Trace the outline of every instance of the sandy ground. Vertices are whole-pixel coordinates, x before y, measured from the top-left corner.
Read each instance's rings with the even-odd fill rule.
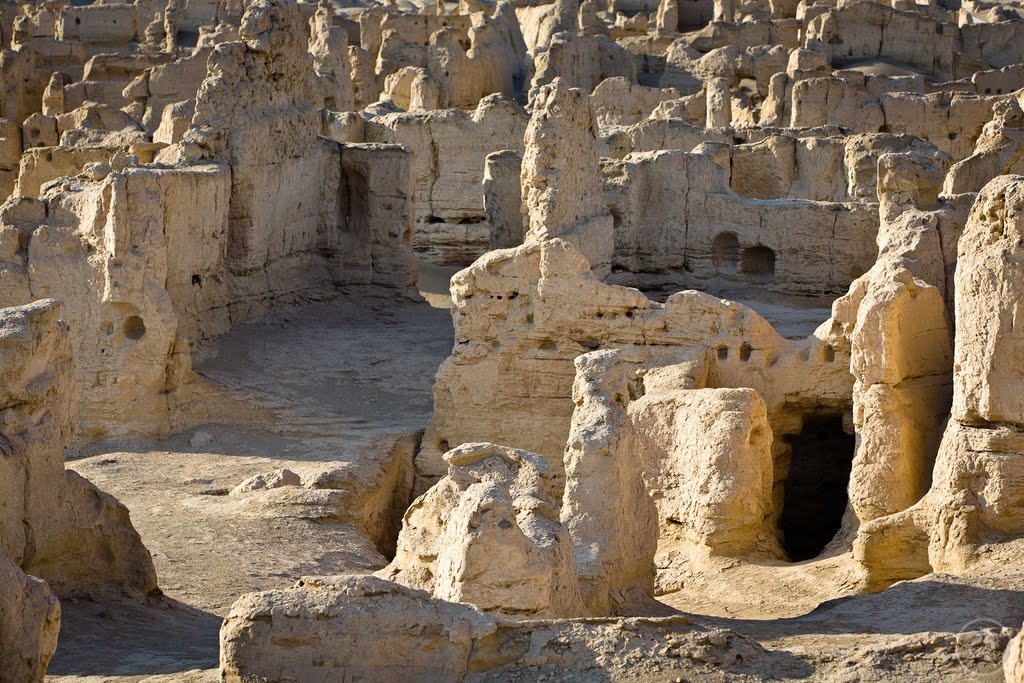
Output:
[[[449,311],[389,295],[372,298],[361,292],[355,297],[283,312],[240,326],[218,340],[195,369],[220,387],[210,410],[237,424],[205,424],[172,437],[131,447],[93,448],[91,454],[68,464],[124,503],[153,558],[165,598],[147,605],[64,602],[61,638],[48,681],[215,681],[218,658],[217,636],[221,618],[241,593],[292,585],[301,575],[371,571],[383,565],[383,559],[349,528],[302,519],[252,517],[227,513],[225,493],[245,478],[282,466],[300,473],[323,463],[368,457],[391,444],[387,436],[422,429],[431,413],[433,375],[451,350],[452,330]]]
[[[432,376],[451,348],[452,330],[446,295],[447,281],[455,269],[424,266],[419,274],[425,302],[364,291],[334,301],[282,312],[238,327],[207,349],[195,368],[216,387],[205,409],[222,418],[155,442],[92,448],[68,464],[129,506],[134,524],[153,555],[164,597],[144,603],[64,601],[61,640],[47,680],[186,683],[218,681],[218,625],[236,598],[245,592],[289,586],[301,575],[373,571],[385,561],[362,537],[347,527],[287,516],[270,518],[233,513],[226,492],[247,477],[281,466],[302,472],[328,462],[372,457],[388,446],[390,436],[422,429],[430,415]],[[851,595],[856,578],[848,554],[801,564],[743,564],[724,561],[717,571],[693,577],[681,592],[663,597],[664,612],[681,611],[705,622],[754,637],[767,648],[791,652],[793,663],[784,678],[848,681],[897,679],[911,670],[913,680],[1001,681],[996,663],[963,662],[957,643],[941,637],[1019,627],[1024,616],[1024,577],[1010,558],[1020,557],[1021,548],[997,550],[975,578],[926,577],[873,596]],[[829,315],[821,302],[749,301],[795,336],[809,331]]]

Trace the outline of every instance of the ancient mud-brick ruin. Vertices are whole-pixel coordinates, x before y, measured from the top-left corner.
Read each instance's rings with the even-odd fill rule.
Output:
[[[1019,0],[769,0],[383,0],[0,0],[0,683],[318,683],[360,681],[1024,681],[1024,359],[1024,7]]]

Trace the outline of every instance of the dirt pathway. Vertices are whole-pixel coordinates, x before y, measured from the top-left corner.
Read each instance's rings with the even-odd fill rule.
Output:
[[[216,681],[219,621],[239,595],[250,591],[289,586],[301,575],[373,571],[385,561],[363,537],[348,527],[285,515],[274,517],[240,514],[225,493],[246,478],[282,466],[300,473],[323,463],[371,457],[390,445],[392,436],[422,429],[431,413],[433,374],[451,350],[452,330],[449,312],[419,301],[360,295],[282,312],[239,326],[216,342],[195,369],[221,388],[205,409],[232,424],[205,424],[159,441],[96,449],[68,465],[119,499],[131,510],[132,520],[152,554],[166,599],[143,605],[64,601],[62,632],[48,681]],[[256,406],[256,411],[237,411],[244,405]]]

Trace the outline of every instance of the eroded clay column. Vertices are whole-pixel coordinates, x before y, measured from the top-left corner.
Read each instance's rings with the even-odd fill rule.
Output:
[[[524,224],[528,226],[525,243],[535,243],[560,237],[574,244],[587,258],[595,275],[602,278],[610,272],[613,244],[613,221],[603,197],[603,187],[599,156],[596,147],[596,125],[590,108],[589,95],[582,90],[568,87],[559,77],[539,89],[533,114],[525,135],[525,151],[521,173]]]
[[[732,117],[731,106],[731,95],[727,80],[723,78],[715,78],[706,83],[706,102],[707,106],[706,123],[706,128],[725,128],[730,126]]]
[[[735,17],[735,0],[714,0],[714,12],[713,17],[716,22],[734,23]]]
[[[522,158],[519,153],[513,150],[504,150],[489,154],[486,158],[483,182],[484,207],[489,229],[489,245],[491,249],[508,248],[518,246],[523,243],[524,235],[520,178],[522,166]]]

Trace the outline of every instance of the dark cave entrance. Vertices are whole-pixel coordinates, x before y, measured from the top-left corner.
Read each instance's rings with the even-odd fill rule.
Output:
[[[848,488],[855,447],[855,437],[844,432],[842,415],[811,415],[805,418],[801,432],[785,438],[792,450],[788,476],[784,482],[783,507],[779,522],[784,548],[791,561],[797,562],[815,558],[834,537],[840,528],[848,500]]]

